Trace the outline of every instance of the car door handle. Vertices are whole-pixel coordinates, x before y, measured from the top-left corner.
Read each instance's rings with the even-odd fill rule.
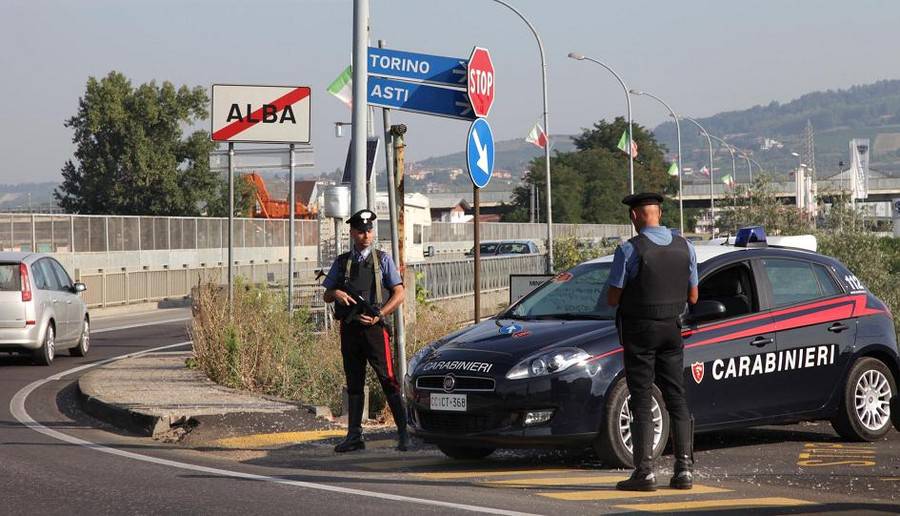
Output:
[[[845,330],[847,330],[850,328],[848,326],[842,323],[833,323],[828,329],[828,331],[836,333],[839,333]]]
[[[775,341],[771,338],[766,338],[761,336],[757,337],[750,342],[751,345],[758,347],[762,347],[772,343]]]

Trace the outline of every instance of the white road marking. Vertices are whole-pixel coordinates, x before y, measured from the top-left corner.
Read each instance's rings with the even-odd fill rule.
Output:
[[[139,461],[175,468],[234,478],[253,480],[323,491],[339,493],[386,500],[441,507],[479,513],[512,516],[534,516],[529,513],[421,498],[348,488],[319,483],[291,480],[276,477],[246,473],[217,468],[202,466],[144,455],[98,444],[51,429],[34,420],[26,411],[25,406],[26,399],[33,391],[50,382],[59,380],[68,375],[115,361],[186,345],[192,343],[188,341],[114,357],[95,363],[82,365],[33,382],[18,391],[10,401],[10,412],[20,423],[37,432],[58,440],[108,454]]]
[[[171,319],[126,325],[100,329],[91,329],[91,334],[102,333],[149,326],[165,324],[186,321],[191,321],[190,317],[186,318],[181,318]]]

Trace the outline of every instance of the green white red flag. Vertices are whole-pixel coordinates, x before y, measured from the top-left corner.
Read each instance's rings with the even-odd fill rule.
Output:
[[[628,154],[628,133],[626,129],[623,133],[618,143],[618,149],[627,154]],[[631,143],[631,156],[635,158],[638,154],[638,148],[636,142],[632,140]]]
[[[349,66],[328,86],[327,91],[346,104],[348,107],[352,107],[352,66]]]
[[[677,164],[678,163],[673,162],[670,166],[667,172],[669,174],[668,175],[677,177],[679,174],[679,170]]]
[[[535,123],[535,124],[525,139],[525,141],[529,142],[542,149],[546,147],[547,143],[547,138],[544,130],[539,123]]]

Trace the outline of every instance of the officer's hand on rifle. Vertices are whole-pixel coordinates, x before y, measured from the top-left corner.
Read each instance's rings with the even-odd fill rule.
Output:
[[[360,315],[359,320],[363,325],[368,326],[375,325],[381,321],[381,317],[377,316]]]
[[[351,295],[339,289],[335,289],[333,292],[333,297],[338,301],[344,305],[348,306],[352,304],[356,304],[357,302]]]

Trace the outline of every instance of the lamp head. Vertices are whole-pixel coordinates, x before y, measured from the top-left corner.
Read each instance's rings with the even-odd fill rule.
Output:
[[[800,154],[795,152],[791,152],[791,155],[795,157],[800,157]]]
[[[577,60],[584,60],[585,56],[579,53],[574,52],[570,52],[567,57]]]
[[[644,94],[644,92],[640,90],[631,89],[630,88],[629,93],[639,96]]]

